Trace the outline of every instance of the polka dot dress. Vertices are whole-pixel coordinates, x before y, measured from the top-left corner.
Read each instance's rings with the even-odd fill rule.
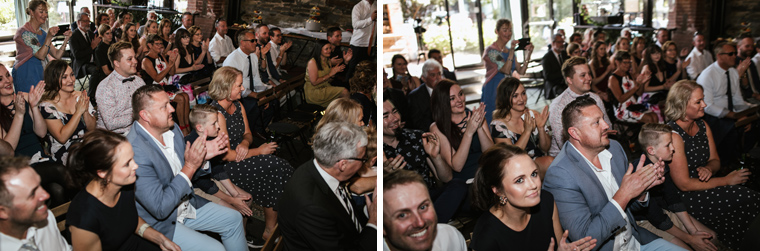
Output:
[[[244,190],[251,194],[254,203],[263,207],[274,207],[282,192],[286,183],[293,174],[293,169],[288,162],[274,155],[257,155],[238,162],[229,162],[225,163],[224,168],[230,177],[231,181]],[[229,114],[219,105],[217,101],[213,101],[212,105],[218,108],[226,119],[228,134],[230,142],[230,149],[233,150],[242,142],[245,131],[245,125],[241,110],[240,102],[234,102],[236,110],[233,114]]]
[[[716,231],[720,240],[730,248],[737,251],[746,231],[758,214],[760,202],[760,193],[743,186],[729,185],[701,191],[678,192],[683,196],[683,200],[692,216],[705,225]],[[705,165],[709,159],[710,153],[709,144],[706,132],[705,122],[701,120],[696,120],[699,130],[697,134],[693,136],[688,135],[683,129],[674,122],[668,124],[683,138],[690,178],[698,178],[697,167]]]

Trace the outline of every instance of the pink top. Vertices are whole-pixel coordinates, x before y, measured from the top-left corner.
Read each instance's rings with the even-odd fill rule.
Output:
[[[29,21],[26,24],[19,28],[13,38],[16,43],[17,50],[16,61],[13,68],[17,69],[32,57],[42,47],[42,43],[38,39],[38,34],[34,33],[31,25]],[[46,33],[42,28],[38,28],[40,29],[44,35]]]

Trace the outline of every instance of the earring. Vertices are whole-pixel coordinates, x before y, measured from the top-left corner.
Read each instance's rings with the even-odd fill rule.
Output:
[[[504,196],[499,196],[499,203],[502,205],[506,205],[508,201],[508,199]]]

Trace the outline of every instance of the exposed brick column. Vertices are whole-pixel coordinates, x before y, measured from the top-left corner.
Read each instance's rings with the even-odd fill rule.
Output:
[[[707,34],[710,20],[709,1],[676,0],[671,12],[668,15],[669,22],[667,28],[676,28],[677,30],[672,33],[672,39],[677,45],[679,49],[682,48],[692,49],[692,40],[694,32],[699,31],[709,37]]]
[[[189,0],[188,3],[187,11],[196,14],[194,24],[200,27],[204,38],[208,38],[213,37],[214,29],[214,21],[218,18],[223,16],[226,10],[227,0]]]

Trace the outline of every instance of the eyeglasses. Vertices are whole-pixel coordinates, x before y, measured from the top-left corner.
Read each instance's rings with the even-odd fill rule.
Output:
[[[621,61],[621,63],[626,64],[630,64],[633,62],[631,61]]]
[[[251,39],[247,40],[241,40],[242,43],[244,41],[254,43],[256,42],[256,39]]]
[[[728,53],[721,53],[719,54],[731,56],[735,56],[738,54],[735,52],[732,52]]]
[[[361,161],[362,163],[366,163],[368,160],[368,158],[364,157],[366,158],[345,158],[345,160],[352,160]]]

